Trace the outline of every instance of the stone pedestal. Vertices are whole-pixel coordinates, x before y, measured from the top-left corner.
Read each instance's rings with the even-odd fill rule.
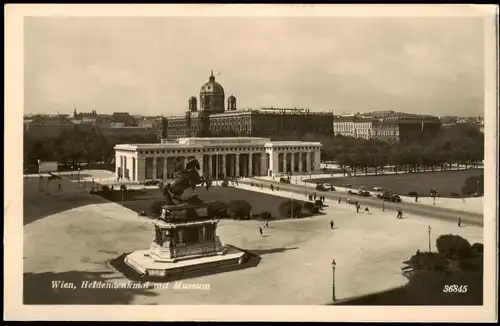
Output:
[[[179,205],[165,205],[162,209],[161,219],[153,221],[154,236],[148,250],[139,251],[128,255],[125,259],[125,263],[139,273],[149,276],[156,276],[167,277],[181,274],[190,271],[223,266],[242,264],[245,260],[245,253],[232,247],[223,245],[216,234],[218,220],[208,218],[208,204],[181,204]]]

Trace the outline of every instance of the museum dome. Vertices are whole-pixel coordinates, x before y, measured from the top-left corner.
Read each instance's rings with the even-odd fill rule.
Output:
[[[209,81],[202,86],[200,91],[200,95],[224,95],[224,89],[220,84],[215,81],[215,77],[213,75],[213,70],[209,78]]]

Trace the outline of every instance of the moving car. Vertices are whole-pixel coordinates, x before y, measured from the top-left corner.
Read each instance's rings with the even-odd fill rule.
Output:
[[[390,192],[385,192],[385,193],[377,195],[377,198],[382,199],[386,201],[393,202],[401,202],[401,200],[400,196],[394,193]]]

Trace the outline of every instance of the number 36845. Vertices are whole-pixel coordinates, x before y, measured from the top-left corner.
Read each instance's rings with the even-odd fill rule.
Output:
[[[465,285],[459,285],[453,284],[455,285],[445,285],[443,289],[443,292],[446,293],[466,293],[468,289],[466,288],[469,286]]]

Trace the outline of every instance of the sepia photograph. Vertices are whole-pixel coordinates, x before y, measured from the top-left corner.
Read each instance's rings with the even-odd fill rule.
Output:
[[[6,113],[5,172],[4,299],[13,319],[80,320],[190,320],[417,321],[491,321],[497,318],[498,118],[498,35],[498,12],[489,6],[455,5],[7,5],[6,10]]]

